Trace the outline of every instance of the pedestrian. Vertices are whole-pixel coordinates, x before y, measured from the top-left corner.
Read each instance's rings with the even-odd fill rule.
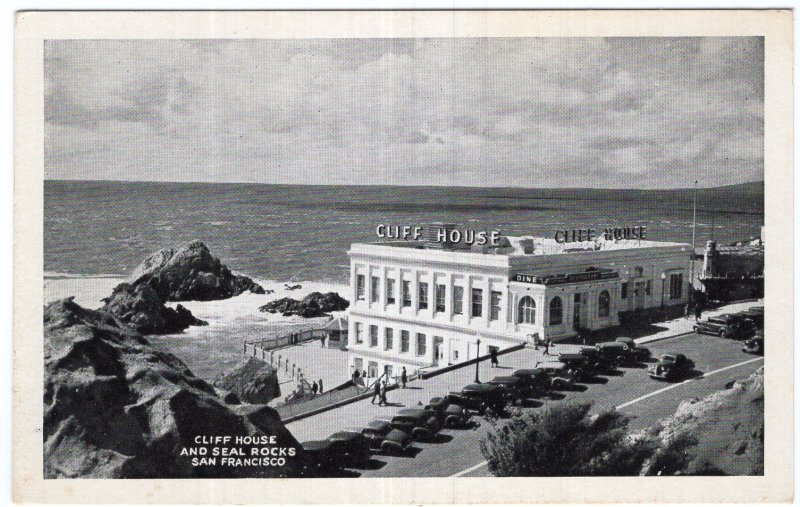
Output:
[[[587,345],[587,339],[585,335],[581,335],[580,340],[582,345]]]
[[[499,363],[497,353],[497,349],[491,347],[490,351],[490,355],[491,367],[498,367]]]
[[[360,371],[356,369],[353,374],[353,376],[354,380],[360,378]]]
[[[321,378],[318,382],[319,388],[319,393],[321,394],[323,391],[323,382]]]
[[[406,388],[407,380],[407,372],[405,367],[402,367],[401,374],[401,380],[402,388],[404,389]]]
[[[697,304],[695,308],[695,315],[696,321],[699,321],[701,318],[703,310],[701,306],[702,305]]]
[[[314,381],[312,385],[312,391],[313,395],[316,395],[319,389],[319,387],[316,381]]]
[[[538,350],[540,338],[537,332],[532,335],[528,335],[531,336],[534,344],[534,350]]]
[[[381,398],[381,393],[380,382],[376,382],[374,383],[373,392],[373,396],[370,403],[374,404],[377,397],[380,402]]]
[[[367,371],[365,370],[362,371],[362,376],[363,378],[367,378]]]
[[[379,406],[383,406],[388,404],[387,399],[387,381],[385,380],[381,382],[380,383],[380,397]]]
[[[549,343],[551,343],[547,340],[545,340],[543,344],[544,348],[544,352],[543,355],[549,356]]]

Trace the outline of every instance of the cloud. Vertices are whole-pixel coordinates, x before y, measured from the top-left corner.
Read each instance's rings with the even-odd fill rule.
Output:
[[[696,179],[709,186],[763,178],[763,39],[739,37],[730,38],[410,39],[357,39],[202,41],[47,41],[45,45],[45,169],[48,178],[129,179],[326,184],[447,184],[493,186],[688,186]]]

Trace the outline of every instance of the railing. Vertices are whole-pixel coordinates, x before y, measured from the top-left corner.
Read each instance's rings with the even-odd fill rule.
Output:
[[[243,345],[243,351],[244,355],[257,357],[261,359],[266,359],[266,353],[274,350],[292,345],[304,343],[312,340],[325,338],[328,334],[324,329],[306,329],[283,335],[276,334],[259,340],[249,341],[245,341]]]

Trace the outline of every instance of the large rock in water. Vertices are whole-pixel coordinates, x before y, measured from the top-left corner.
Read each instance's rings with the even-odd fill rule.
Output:
[[[44,411],[43,428],[44,478],[181,478],[204,477],[293,477],[298,475],[302,450],[273,409],[263,406],[244,406],[229,408],[217,396],[212,386],[194,376],[184,363],[174,356],[154,348],[139,334],[123,325],[109,313],[84,309],[69,299],[49,303],[44,309]],[[212,436],[277,436],[278,447],[295,447],[299,457],[288,458],[285,466],[192,466],[190,456],[180,456],[181,448],[194,446],[197,435]]]
[[[258,308],[261,312],[280,313],[284,316],[296,315],[307,318],[311,318],[325,316],[330,312],[346,310],[349,306],[349,301],[343,298],[336,292],[330,292],[323,294],[319,292],[312,292],[300,301],[287,297],[272,301]]]
[[[218,387],[236,394],[242,402],[254,404],[266,404],[281,395],[277,372],[271,365],[253,357],[248,357],[234,367],[221,374],[213,384]]]
[[[131,285],[124,283],[114,288],[111,296],[103,299],[105,304],[101,309],[114,315],[124,323],[142,334],[161,334],[178,333],[193,325],[208,325],[205,321],[195,318],[190,311],[180,304],[174,309],[166,306],[152,288],[148,285]]]
[[[163,249],[151,255],[137,267],[127,281],[130,285],[149,284],[163,301],[204,301],[226,299],[248,291],[259,294],[264,294],[264,289],[248,277],[234,274],[213,255],[204,243],[196,240],[177,249]]]

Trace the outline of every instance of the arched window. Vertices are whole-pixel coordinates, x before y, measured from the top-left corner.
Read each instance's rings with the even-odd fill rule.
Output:
[[[562,301],[560,297],[555,297],[550,301],[549,310],[549,321],[550,325],[554,325],[561,324],[563,319],[563,306]]]
[[[525,296],[519,301],[518,308],[518,324],[534,324],[535,322],[536,304],[533,298],[529,296]]]
[[[610,296],[608,291],[604,290],[599,293],[598,299],[598,317],[608,317],[610,313]]]

